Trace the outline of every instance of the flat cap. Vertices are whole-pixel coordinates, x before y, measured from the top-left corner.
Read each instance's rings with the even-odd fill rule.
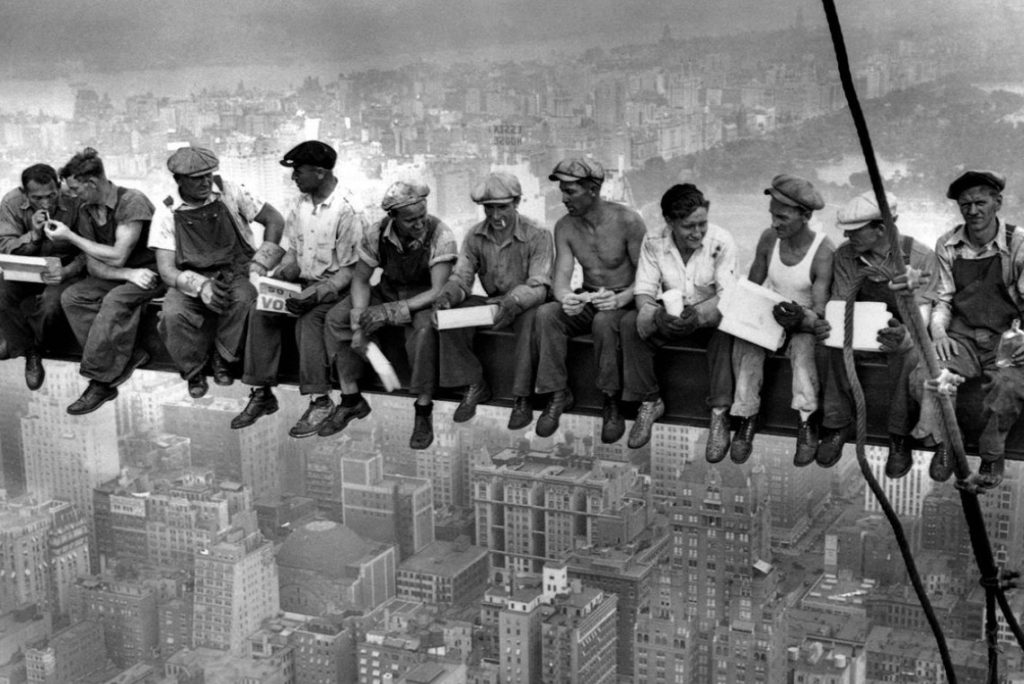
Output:
[[[167,167],[173,174],[192,177],[205,175],[216,171],[219,166],[219,159],[213,151],[206,148],[189,146],[180,148],[174,151],[167,161]]]
[[[471,191],[471,200],[478,204],[506,204],[520,197],[522,193],[520,182],[513,174],[505,172],[492,172],[477,184]]]
[[[988,170],[968,170],[953,181],[950,185],[947,192],[946,198],[956,200],[966,190],[973,187],[982,186],[986,186],[991,187],[1000,192],[1005,188],[1006,182],[1005,176],[994,171]]]
[[[389,212],[395,209],[411,205],[426,199],[430,191],[429,187],[425,184],[405,181],[396,181],[386,191],[381,202],[382,209]]]
[[[879,221],[883,218],[873,191],[869,191],[855,197],[848,202],[837,212],[836,225],[840,230],[847,231],[856,230],[865,226],[874,221]],[[886,192],[886,197],[889,207],[894,219],[897,218],[897,200],[890,194]]]
[[[772,179],[770,187],[764,190],[764,194],[769,195],[784,204],[809,210],[821,210],[825,205],[823,198],[810,181],[799,177],[787,174],[779,174]]]
[[[549,176],[549,180],[554,181],[577,182],[587,180],[602,183],[605,177],[605,170],[601,164],[591,159],[569,158],[559,162]]]
[[[281,166],[294,167],[306,165],[327,169],[333,169],[337,159],[337,153],[332,147],[318,140],[309,140],[298,144],[286,153],[280,162]]]

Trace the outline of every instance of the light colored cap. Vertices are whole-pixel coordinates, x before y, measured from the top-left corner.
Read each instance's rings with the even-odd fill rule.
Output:
[[[430,190],[426,184],[404,181],[396,181],[386,191],[381,202],[382,209],[389,212],[396,209],[424,201],[429,194]]]
[[[841,231],[850,231],[859,229],[875,221],[879,221],[883,218],[873,191],[869,191],[855,197],[848,202],[837,212],[836,225]],[[897,201],[890,193],[885,193],[894,221],[897,217]]]
[[[505,172],[492,172],[477,184],[471,191],[471,200],[478,204],[508,204],[523,194],[519,180],[513,174]]]

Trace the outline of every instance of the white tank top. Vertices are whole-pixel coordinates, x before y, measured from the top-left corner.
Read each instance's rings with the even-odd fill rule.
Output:
[[[810,246],[802,259],[796,265],[788,266],[783,263],[780,256],[780,246],[781,240],[776,240],[770,260],[768,268],[765,286],[777,292],[790,300],[795,301],[805,307],[812,306],[812,281],[811,277],[813,260],[825,234],[819,230],[815,236]]]

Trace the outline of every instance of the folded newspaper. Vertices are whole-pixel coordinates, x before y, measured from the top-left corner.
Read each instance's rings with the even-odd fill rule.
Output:
[[[881,345],[877,339],[878,332],[888,326],[888,320],[892,317],[884,302],[854,302],[853,323],[853,349],[859,351],[880,351]],[[828,347],[843,348],[844,332],[845,302],[833,300],[826,304],[825,317],[831,328],[825,343]]]
[[[303,290],[299,284],[280,280],[264,276],[258,277],[257,310],[293,316],[285,307],[285,301]]]
[[[60,267],[60,259],[56,257],[23,256],[6,254],[0,254],[0,271],[4,280],[37,283],[43,283],[42,276],[46,271]]]
[[[778,350],[785,341],[785,331],[775,320],[772,310],[777,303],[787,301],[786,298],[774,291],[745,279],[741,279],[723,291],[718,304],[723,317],[718,329],[772,351]]]

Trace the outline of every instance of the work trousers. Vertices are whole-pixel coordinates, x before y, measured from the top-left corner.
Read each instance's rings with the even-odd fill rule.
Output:
[[[544,394],[568,389],[567,353],[569,337],[590,333],[592,337],[597,375],[594,385],[604,394],[615,395],[622,389],[619,330],[627,309],[600,311],[588,302],[580,314],[571,317],[565,313],[560,302],[548,302],[538,308],[534,325],[537,338],[537,369],[536,392]]]
[[[621,335],[624,364],[623,369],[624,380],[623,401],[651,401],[661,396],[655,365],[655,355],[657,350],[664,345],[685,340],[687,336],[679,335],[665,336],[658,332],[645,340],[640,337],[636,324],[637,312],[631,311],[622,320]],[[707,404],[709,408],[729,407],[733,400],[734,384],[732,361],[732,351],[733,337],[716,329],[712,334],[707,345],[706,355],[709,378],[709,394]]]
[[[46,349],[48,341],[66,333],[65,317],[61,307],[61,296],[66,289],[76,282],[79,278],[70,278],[58,284],[49,285],[16,281],[6,281],[0,278],[0,335],[7,342],[8,358],[23,356],[29,351]]]
[[[440,351],[440,387],[460,387],[480,383],[484,378],[482,365],[473,351],[473,342],[479,327],[469,327],[439,331]],[[532,394],[534,369],[536,365],[537,343],[533,335],[537,308],[533,307],[524,311],[516,317],[511,328],[515,338],[512,366],[513,379],[512,394],[518,397],[526,397]],[[474,295],[465,300],[459,307],[481,306],[486,304],[486,298]]]
[[[900,436],[910,436],[919,404],[910,393],[910,376],[920,357],[915,348],[884,354],[888,372],[888,433]],[[823,427],[830,429],[840,429],[852,423],[856,414],[852,390],[845,368],[842,349],[822,347],[825,358],[825,367],[822,379],[823,391]],[[855,357],[862,358],[862,352],[856,352]],[[878,356],[873,351],[866,353]]]
[[[331,390],[330,377],[330,364],[325,341],[325,320],[328,312],[341,298],[333,293],[323,302],[296,318],[277,313],[257,311],[254,305],[250,313],[242,382],[254,386],[276,386],[281,354],[282,333],[290,321],[294,321],[294,331],[299,357],[299,389],[301,394],[326,394]]]
[[[130,282],[109,280],[90,276],[66,288],[61,297],[61,303],[73,332],[83,350],[80,372],[84,377],[109,384],[123,373],[135,348],[142,311],[146,303],[164,294],[166,287],[161,283],[154,288],[144,289]]]
[[[757,414],[760,408],[764,371],[764,364],[768,351],[763,347],[737,338],[733,340],[732,357],[735,379],[735,392],[730,414],[737,417],[749,417]],[[790,361],[792,372],[792,409],[812,413],[817,410],[820,384],[815,359],[815,336],[809,333],[794,333],[789,336],[786,353]]]
[[[386,355],[403,343],[411,371],[408,391],[414,394],[433,394],[437,385],[438,359],[438,335],[433,323],[431,309],[426,309],[413,313],[411,323],[400,326],[386,326],[374,335]],[[339,379],[343,382],[356,382],[361,377],[365,364],[362,356],[351,348],[353,333],[350,325],[351,297],[347,296],[327,312],[324,327],[325,344],[328,356],[335,364]],[[374,287],[371,291],[370,305],[380,304],[385,302],[378,288]]]
[[[229,290],[229,303],[224,313],[218,314],[207,308],[198,297],[189,297],[176,288],[168,290],[164,302],[159,329],[165,345],[183,378],[189,379],[202,372],[211,352],[218,353],[225,361],[233,362],[240,359],[249,311],[256,298],[256,291],[244,272],[226,276],[225,284]]]

